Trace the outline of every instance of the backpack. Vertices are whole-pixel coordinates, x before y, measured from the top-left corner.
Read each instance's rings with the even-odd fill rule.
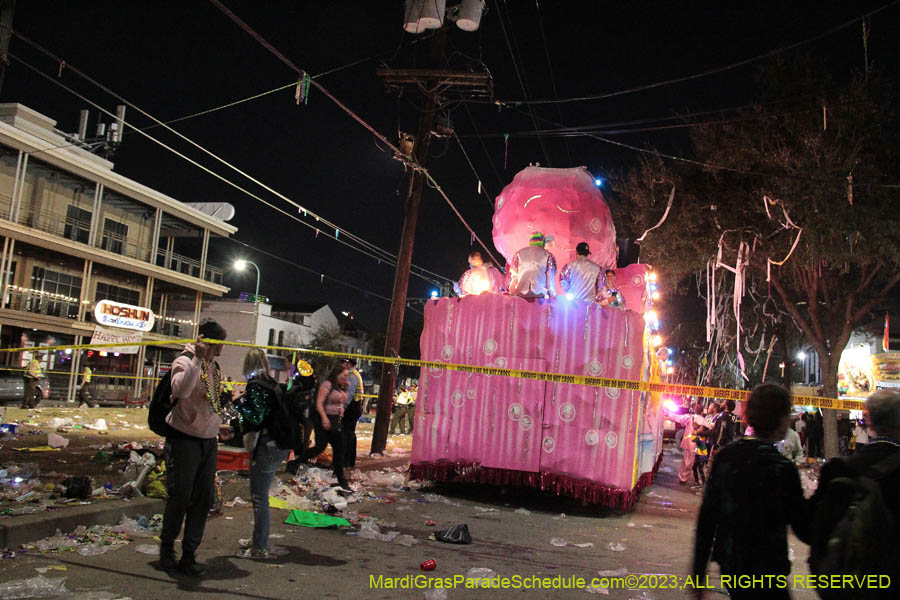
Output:
[[[149,406],[148,415],[148,425],[151,430],[158,435],[164,437],[168,437],[178,432],[166,422],[166,418],[177,402],[178,398],[172,398],[171,377],[171,368],[162,378],[155,389]],[[176,357],[185,356],[193,360],[194,354],[188,351],[184,351]]]
[[[825,534],[812,544],[809,561],[811,572],[817,575],[839,575],[894,574],[900,561],[900,550],[896,541],[900,530],[890,507],[885,503],[880,482],[893,475],[900,465],[900,452],[896,452],[857,477],[840,477],[828,482],[823,500],[816,509],[814,527]],[[863,598],[865,590],[858,590]]]
[[[300,446],[304,438],[301,424],[307,419],[313,397],[313,389],[293,385],[289,391],[284,384],[279,384],[267,379],[253,379],[247,384],[254,383],[272,392],[272,402],[262,424],[278,447],[285,450],[294,450]]]

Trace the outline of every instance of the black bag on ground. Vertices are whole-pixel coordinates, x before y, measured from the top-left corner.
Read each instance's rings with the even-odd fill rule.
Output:
[[[814,519],[814,530],[817,536],[810,548],[810,571],[816,575],[863,576],[867,574],[894,574],[900,564],[900,546],[896,543],[900,532],[900,524],[896,523],[892,509],[885,503],[880,482],[895,476],[900,464],[900,451],[870,468],[866,473],[853,477],[838,477],[827,483],[824,500],[818,505]],[[859,590],[859,598],[868,598],[866,590]],[[835,596],[820,589],[823,598]],[[838,596],[846,591],[837,588]]]
[[[172,398],[171,377],[171,368],[162,378],[157,385],[150,403],[148,413],[148,427],[155,433],[163,437],[168,437],[177,431],[166,422],[166,418],[177,402],[177,398]],[[179,356],[186,356],[193,360],[194,354],[188,351],[183,351]]]
[[[448,529],[435,534],[435,539],[439,541],[456,544],[472,544],[472,538],[468,529],[467,524],[458,524]]]

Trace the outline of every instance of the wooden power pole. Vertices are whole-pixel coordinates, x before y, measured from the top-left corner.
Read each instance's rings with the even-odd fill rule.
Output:
[[[398,357],[407,296],[408,283],[420,201],[425,177],[420,169],[425,167],[428,156],[436,112],[442,99],[453,92],[461,92],[465,95],[490,96],[492,88],[489,74],[441,70],[448,27],[444,27],[434,35],[430,69],[379,69],[375,72],[391,87],[409,86],[421,91],[424,96],[424,103],[411,155],[414,163],[411,167],[404,206],[404,220],[400,248],[398,254],[392,300],[384,351],[385,356]],[[381,376],[376,418],[371,448],[371,453],[382,453],[386,447],[396,376],[396,366],[384,365]]]

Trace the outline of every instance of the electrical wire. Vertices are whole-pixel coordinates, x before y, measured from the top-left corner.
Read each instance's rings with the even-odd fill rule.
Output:
[[[476,170],[460,139],[454,132],[453,136],[456,140],[478,183],[478,187],[483,194],[489,206],[493,209],[494,205],[491,194],[487,190],[486,186],[484,184],[482,179]]]
[[[407,157],[382,134],[328,91],[323,85],[313,80],[311,84],[346,113],[350,117],[370,132],[385,145],[395,153],[395,157],[422,173],[422,174],[440,194],[473,237],[479,242],[491,259],[497,262],[489,248],[481,239],[470,225],[464,219],[448,196],[427,169],[414,160]],[[219,0],[209,0],[219,9],[249,35],[286,65],[303,77],[306,72],[302,70],[239,17],[222,4]]]
[[[203,152],[274,195],[294,206],[306,216],[308,214],[335,231],[335,239],[339,239],[338,231],[368,250],[371,257],[373,252],[380,255],[372,257],[390,263],[396,260],[396,255],[373,244],[313,212],[235,166],[179,132],[173,129],[155,117],[115,92],[79,70],[36,43],[14,31],[13,34],[54,60],[63,64],[70,70],[113,97],[131,107],[138,112]],[[451,278],[435,273],[421,267],[412,265],[416,269],[448,282],[454,281]],[[301,220],[295,219],[309,227],[318,230],[319,228]]]
[[[540,32],[548,68],[549,77],[554,98],[558,98],[559,94],[557,88],[554,70],[550,54],[549,45],[545,31],[542,14],[541,13],[540,0],[535,0],[535,6],[538,18],[538,27]],[[573,164],[571,149],[568,140],[564,140],[564,144],[569,164]],[[557,114],[560,122],[564,122],[560,104],[556,104]]]
[[[309,210],[238,168],[172,128],[71,65],[66,63],[67,68],[105,92],[130,106],[156,123],[223,164],[297,208],[306,216],[307,214],[335,231],[335,239],[348,247],[356,247],[339,238],[339,232],[367,250],[367,252],[360,251],[376,260],[395,265],[397,256],[373,244]],[[13,31],[13,33],[51,58],[62,63],[64,61],[36,43]],[[435,273],[416,265],[410,267],[449,283],[451,278]],[[325,230],[295,217],[294,220],[318,232]],[[35,67],[16,57],[16,59],[55,83],[58,83],[41,72]],[[238,189],[274,208],[271,204],[265,202],[257,196],[238,186],[231,184]],[[440,285],[440,281],[433,280],[414,272],[412,273],[432,283]],[[128,123],[129,127],[148,137],[145,132]],[[94,106],[111,116],[116,116],[94,104]],[[201,166],[195,161],[190,161],[197,166]],[[161,145],[174,152],[169,146]],[[218,175],[223,181],[228,181]],[[149,138],[158,143],[154,138]],[[187,158],[183,155],[179,154],[183,158]]]
[[[510,57],[512,60],[516,74],[522,90],[523,95],[527,100],[528,96],[527,87],[516,59],[516,53],[513,49],[504,21],[499,2],[497,7],[498,17],[504,37],[510,52]],[[551,161],[542,137],[538,136],[539,143],[547,162],[548,167],[552,166]],[[531,117],[535,130],[539,129],[534,111],[531,105],[528,104],[529,113]],[[504,4],[508,12],[508,6],[504,0]],[[510,20],[510,29],[512,28],[512,24]]]
[[[305,226],[318,232],[322,232],[322,230],[304,221],[298,217],[256,195],[201,164],[143,131],[134,128],[138,133],[214,177],[285,216]],[[12,53],[8,53],[9,57],[37,73],[41,76],[61,87],[105,114],[115,119],[116,115],[74,90],[58,81]],[[336,241],[369,257],[379,261],[384,259],[363,249],[357,247],[337,237]],[[440,285],[440,282],[415,272],[410,273],[430,283]],[[133,127],[130,123],[124,122],[128,127]],[[384,261],[388,264],[396,264],[389,261]]]
[[[495,100],[491,101],[478,99],[462,100],[468,103],[485,103],[507,105],[525,105],[558,104],[600,100],[653,89],[700,78],[724,72],[784,53],[827,37],[874,15],[900,4],[900,0],[894,1],[807,39],[720,67],[711,68],[691,75],[669,79],[650,84],[641,85],[613,92],[595,95],[564,98],[530,100],[526,97],[522,100]]]
[[[504,185],[504,181],[500,174],[482,137],[472,114],[468,104],[463,104],[476,136],[477,136],[490,166],[497,180],[501,189]]]
[[[321,281],[328,280],[346,287],[362,292],[367,295],[389,302],[391,302],[391,298],[382,295],[372,291],[325,274],[295,262],[232,237],[222,238],[253,251],[319,277]],[[424,314],[407,305],[407,309],[422,315]]]

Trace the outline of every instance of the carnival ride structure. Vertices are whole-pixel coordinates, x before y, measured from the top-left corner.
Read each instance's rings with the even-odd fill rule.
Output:
[[[632,509],[642,488],[651,483],[660,459],[664,418],[659,395],[617,387],[599,387],[569,383],[562,376],[553,381],[495,375],[478,368],[462,371],[424,367],[420,373],[410,471],[414,479],[526,486],[609,507]],[[658,380],[661,364],[654,349],[653,328],[658,326],[651,302],[656,279],[649,265],[635,264],[616,269],[618,289],[628,309],[601,306],[560,295],[553,299],[529,299],[492,293],[431,300],[425,306],[425,322],[420,342],[422,360],[480,367],[518,369],[548,373],[636,381]],[[560,169],[529,167],[518,173],[495,201],[493,240],[508,263],[535,230],[554,237],[550,249],[560,269],[575,256],[575,246],[581,241],[589,242],[595,262],[604,268],[616,266],[615,229],[608,206],[586,168]]]

